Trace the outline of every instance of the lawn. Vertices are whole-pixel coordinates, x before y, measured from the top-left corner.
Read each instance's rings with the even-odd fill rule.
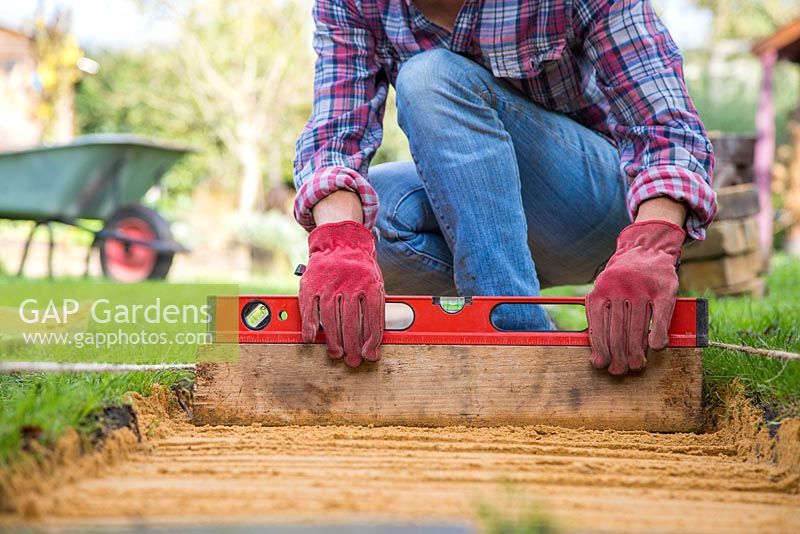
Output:
[[[800,353],[800,261],[791,259],[784,255],[776,255],[773,259],[772,271],[768,277],[768,295],[763,299],[738,298],[716,299],[710,296],[710,336],[712,340],[764,348],[774,348]],[[739,380],[750,397],[765,410],[767,417],[774,420],[800,416],[800,361],[782,361],[713,348],[704,350],[704,384],[707,401],[714,402],[718,389],[734,380]]]
[[[140,372],[113,374],[92,373],[58,374],[0,375],[0,465],[0,469],[17,456],[20,451],[22,428],[41,430],[41,442],[50,446],[68,428],[87,429],[85,424],[89,415],[107,405],[122,403],[129,391],[148,395],[152,385],[156,383],[169,387],[182,380],[193,379],[193,373],[182,371]]]
[[[58,375],[0,375],[0,466],[18,455],[20,443],[20,429],[25,426],[41,428],[43,442],[50,444],[68,427],[81,427],[88,414],[105,405],[123,402],[127,391],[146,393],[152,384],[159,383],[168,387],[191,374],[180,372],[138,372],[112,375],[80,374]],[[745,298],[710,299],[711,339],[719,341],[800,352],[800,262],[779,254],[774,258],[773,269],[768,278],[769,293],[762,301]],[[763,408],[767,419],[774,420],[800,415],[800,361],[784,362],[710,348],[704,351],[705,391],[707,402],[715,402],[719,388],[737,379],[753,401]],[[580,294],[586,288],[560,288],[548,290],[546,294]],[[573,308],[562,320],[569,324],[581,321]],[[264,288],[264,292],[285,293],[285,287]],[[242,293],[257,293],[259,287],[241,287]]]

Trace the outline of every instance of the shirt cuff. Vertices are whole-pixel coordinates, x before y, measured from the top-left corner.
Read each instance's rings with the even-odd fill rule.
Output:
[[[298,189],[294,203],[294,216],[298,223],[309,232],[314,229],[316,225],[313,219],[312,209],[315,204],[330,194],[339,190],[351,191],[360,195],[362,206],[365,226],[371,230],[376,221],[378,209],[378,197],[376,192],[366,179],[354,170],[344,167],[333,166],[318,169]]]
[[[633,180],[628,193],[628,210],[633,221],[641,203],[651,198],[666,196],[678,201],[684,202],[690,209],[684,226],[688,237],[695,240],[701,240],[705,239],[706,228],[715,218],[717,211],[716,193],[708,182],[700,175],[678,166],[665,165],[645,169]]]

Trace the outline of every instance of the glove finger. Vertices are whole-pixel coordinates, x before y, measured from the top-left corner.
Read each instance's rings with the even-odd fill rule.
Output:
[[[320,300],[320,313],[327,346],[327,355],[333,359],[338,359],[342,358],[344,354],[341,337],[340,314],[339,310],[341,297],[339,294],[333,298]]]
[[[351,367],[358,367],[362,362],[362,330],[358,296],[349,296],[341,300],[341,310],[340,323],[344,352],[344,359],[346,364]]]
[[[363,340],[363,346],[362,355],[367,361],[374,362],[380,360],[380,348],[385,322],[385,307],[384,296],[382,292],[375,292],[375,294],[367,296],[360,297],[360,305],[362,312]]]
[[[611,360],[608,370],[611,375],[623,375],[628,371],[627,350],[627,335],[626,312],[630,304],[626,301],[618,301],[620,300],[611,303],[610,320],[608,331],[609,338],[608,343]]]
[[[667,345],[669,340],[668,335],[669,326],[671,322],[675,305],[675,298],[656,299],[653,303],[653,312],[652,323],[648,339],[650,348],[657,350],[663,350]]]
[[[610,308],[610,304],[607,300],[592,298],[590,293],[586,299],[586,311],[592,352],[590,361],[595,368],[600,369],[606,369],[610,363],[611,358],[607,342],[607,333]]]
[[[648,327],[650,322],[651,310],[649,303],[645,303],[636,309],[631,308],[630,315],[628,322],[628,343],[627,347],[628,355],[628,365],[631,370],[639,370],[644,368],[646,364],[646,358]]]
[[[302,331],[302,338],[304,343],[313,343],[320,327],[319,308],[319,296],[315,296],[309,300],[303,299],[300,300]]]

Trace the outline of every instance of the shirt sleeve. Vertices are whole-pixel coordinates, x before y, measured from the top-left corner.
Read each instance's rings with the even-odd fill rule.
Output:
[[[667,196],[687,204],[689,211],[685,226],[688,236],[694,239],[704,239],[706,229],[717,213],[716,195],[711,186],[714,161],[712,145],[685,86],[681,53],[666,28],[655,13],[649,0],[598,0],[593,2],[581,2],[585,32],[583,47],[595,66],[598,85],[610,104],[609,124],[620,154],[622,169],[629,181],[628,208],[633,220],[642,201],[659,196]]]
[[[365,225],[370,228],[374,225],[378,208],[378,196],[366,178],[368,166],[382,139],[382,123],[388,87],[388,82],[377,59],[375,39],[353,0],[317,0],[313,12],[316,25],[313,44],[317,55],[315,66],[314,101],[311,116],[297,143],[294,165],[294,180],[297,191],[294,207],[294,215],[298,222],[309,231],[315,226],[311,210],[316,203],[334,191],[345,190],[355,192],[360,196],[363,208]]]

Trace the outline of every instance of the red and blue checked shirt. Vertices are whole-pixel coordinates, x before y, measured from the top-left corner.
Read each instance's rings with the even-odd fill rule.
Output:
[[[393,83],[403,62],[419,52],[442,47],[465,55],[489,69],[498,78],[508,79],[535,103],[563,114],[609,138],[619,150],[622,171],[629,182],[628,208],[633,218],[641,202],[652,197],[667,196],[685,202],[691,209],[685,226],[691,238],[702,239],[716,212],[716,198],[710,184],[714,159],[710,142],[684,84],[681,54],[648,0],[465,0],[452,33],[430,21],[408,0],[317,0],[314,10],[316,25],[314,46],[317,53],[313,113],[296,146],[295,183],[298,189],[294,210],[297,221],[309,231],[314,225],[311,209],[315,203],[336,190],[350,190],[361,196],[366,226],[374,226],[379,200],[367,177],[368,166],[381,141],[383,113],[389,83]]]

